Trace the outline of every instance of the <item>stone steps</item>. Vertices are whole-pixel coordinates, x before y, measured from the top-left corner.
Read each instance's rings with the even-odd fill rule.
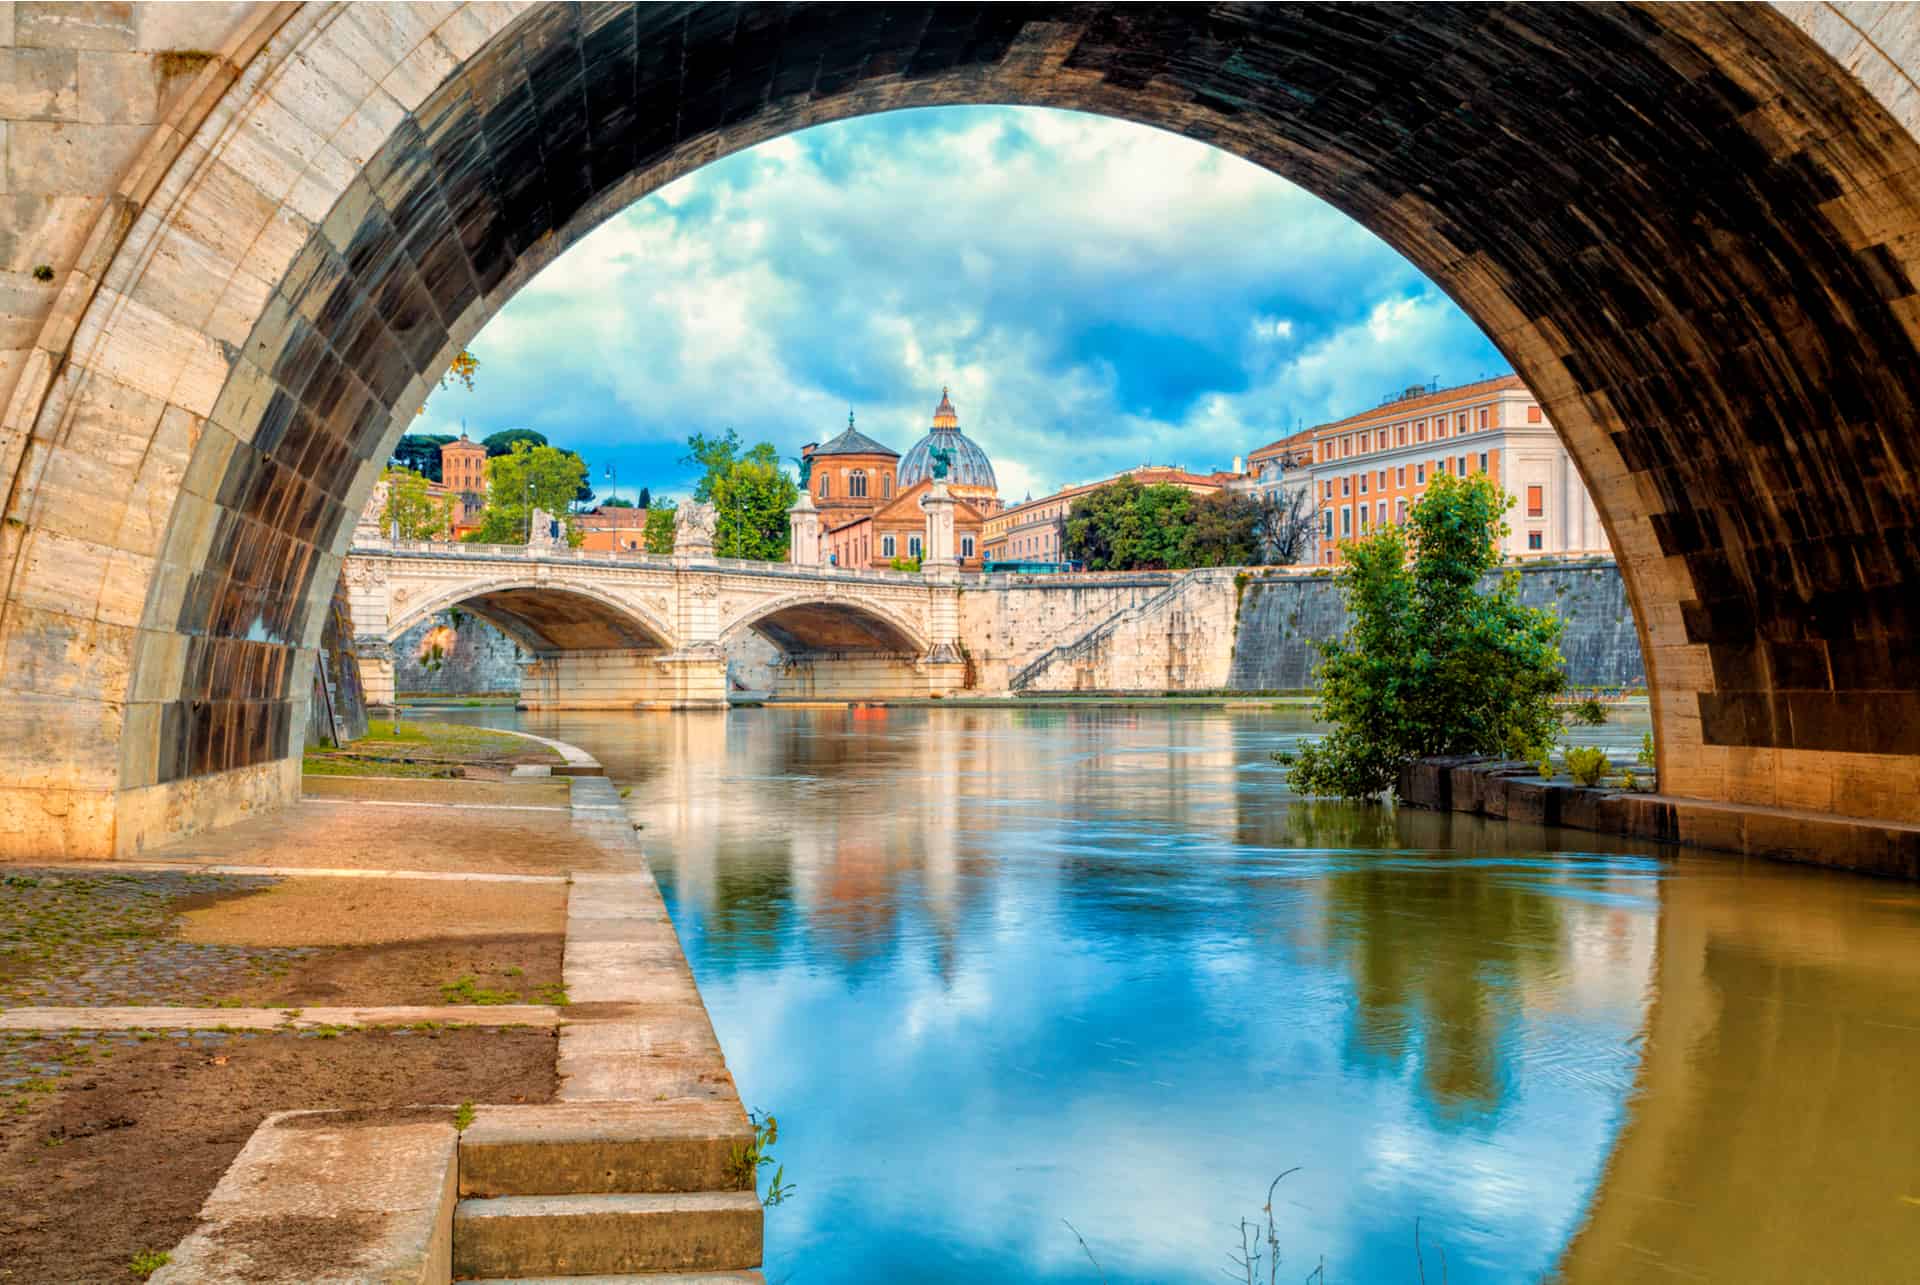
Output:
[[[631,1282],[635,1285],[766,1285],[762,1271],[682,1272],[581,1276],[558,1276],[495,1278],[467,1281],[462,1285],[626,1285]]]
[[[754,1191],[518,1196],[464,1199],[454,1208],[453,1275],[457,1278],[618,1275],[639,1273],[739,1271],[758,1267],[761,1259],[762,1209]]]
[[[462,1197],[475,1197],[649,1193],[727,1192],[740,1186],[734,1156],[752,1145],[754,1131],[737,1101],[677,1098],[659,1102],[581,1102],[528,1106],[481,1107],[459,1141],[459,1190]]]

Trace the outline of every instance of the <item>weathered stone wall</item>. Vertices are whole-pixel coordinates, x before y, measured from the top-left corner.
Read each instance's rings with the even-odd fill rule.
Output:
[[[1313,671],[1320,657],[1316,644],[1343,634],[1348,624],[1341,596],[1331,576],[1313,575],[1256,577],[1245,584],[1228,685],[1237,690],[1306,690],[1314,686]],[[1612,560],[1566,564],[1530,564],[1520,569],[1520,600],[1527,605],[1553,610],[1566,624],[1561,644],[1570,681],[1576,687],[1644,687],[1645,671],[1623,579]]]
[[[521,664],[528,654],[506,634],[473,614],[456,610],[438,613],[405,632],[393,645],[396,692],[401,695],[457,695],[518,694],[521,683]],[[425,635],[436,627],[452,627],[455,645],[436,671],[421,663],[420,648]]]
[[[1052,648],[1078,640],[1120,612],[1136,606],[1167,590],[1178,573],[1143,572],[1071,576],[991,576],[979,587],[969,586],[961,591],[959,629],[973,673],[972,690],[993,692],[1010,690],[1020,672]]]
[[[1011,690],[1025,693],[1118,691],[1143,692],[1216,690],[1226,686],[1234,649],[1235,568],[1222,568],[1178,573],[1167,586],[1116,611],[1079,636],[1044,634],[1022,640],[1030,644],[1055,643],[1010,676]]]
[[[305,738],[306,746],[333,744],[366,736],[368,728],[367,706],[357,658],[350,604],[344,583],[338,583],[322,637],[319,659],[313,675]]]

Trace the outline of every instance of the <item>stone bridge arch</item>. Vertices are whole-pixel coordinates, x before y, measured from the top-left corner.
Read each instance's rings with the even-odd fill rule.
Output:
[[[804,590],[748,606],[720,627],[718,642],[723,646],[750,629],[760,632],[787,654],[866,652],[913,657],[924,657],[931,648],[925,624],[882,600]]]
[[[532,274],[614,211],[677,175],[751,143],[830,119],[916,105],[982,101],[1072,107],[1175,129],[1272,169],[1359,218],[1434,279],[1482,325],[1545,404],[1569,445],[1621,559],[1648,665],[1665,791],[1730,805],[1736,826],[1783,807],[1887,823],[1920,820],[1920,582],[1915,571],[1920,505],[1920,108],[1910,10],[1864,5],[1077,5],[695,6],[305,3],[251,9],[100,201],[94,233],[61,259],[55,290],[22,316],[38,337],[0,369],[13,387],[0,428],[5,664],[0,670],[0,842],[11,851],[106,854],[297,792],[297,737],[325,601],[381,459],[452,356]],[[1828,841],[1786,828],[1780,849],[1817,857]]]
[[[548,653],[569,650],[624,648],[669,651],[679,646],[672,628],[644,603],[634,601],[584,578],[480,577],[461,585],[438,591],[395,612],[390,611],[380,633],[389,645],[420,623],[454,607],[469,609],[533,651]]]

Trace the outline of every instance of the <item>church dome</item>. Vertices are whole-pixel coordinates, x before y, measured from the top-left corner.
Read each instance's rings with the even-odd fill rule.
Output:
[[[906,453],[897,469],[898,485],[903,489],[932,478],[933,470],[930,452],[937,447],[944,447],[952,453],[952,462],[945,480],[950,487],[976,490],[997,496],[997,483],[990,460],[979,446],[961,432],[957,415],[944,387],[942,397],[934,415],[932,429]]]

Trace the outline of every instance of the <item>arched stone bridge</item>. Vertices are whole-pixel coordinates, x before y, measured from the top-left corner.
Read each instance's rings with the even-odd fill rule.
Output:
[[[2,103],[9,196],[0,226],[12,250],[0,315],[0,852],[111,855],[298,797],[300,741],[319,633],[358,515],[391,448],[456,352],[554,257],[634,200],[722,155],[814,124],[885,110],[962,102],[1054,106],[1130,119],[1195,137],[1286,177],[1368,225],[1466,310],[1534,391],[1568,445],[1619,556],[1648,670],[1662,793],[1706,804],[1680,838],[1769,833],[1764,850],[1830,860],[1804,818],[1839,819],[1873,838],[1920,822],[1920,22],[1911,6],[1856,3],[1518,5],[498,4],[446,3],[117,4],[0,6],[0,50],[30,50],[40,81]]]
[[[945,694],[964,682],[965,667],[958,649],[957,585],[914,574],[516,546],[479,546],[374,541],[355,544],[344,566],[368,697],[381,702],[393,696],[393,642],[422,621],[456,606],[496,625],[533,656],[522,682],[522,703],[537,708],[682,708],[723,705],[727,699],[725,646],[747,630],[757,631],[784,653],[782,693],[789,696],[891,697]]]

